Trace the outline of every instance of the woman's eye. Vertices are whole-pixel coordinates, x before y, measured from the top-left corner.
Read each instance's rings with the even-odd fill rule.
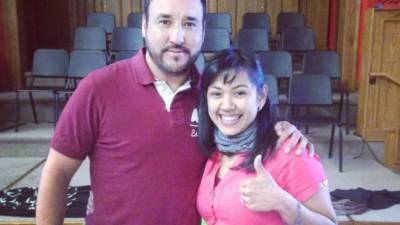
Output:
[[[209,96],[213,97],[217,97],[221,96],[221,93],[217,92],[211,92],[210,91]]]
[[[239,96],[243,96],[247,94],[245,91],[239,91],[234,93],[236,94],[234,95]]]

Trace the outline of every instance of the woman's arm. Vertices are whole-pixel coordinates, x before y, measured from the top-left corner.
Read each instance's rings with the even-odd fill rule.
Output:
[[[290,225],[332,225],[336,224],[336,218],[330,199],[328,186],[323,187],[309,199],[303,203],[298,202],[295,198],[279,186],[269,172],[269,171],[264,168],[261,162],[261,157],[257,156],[254,162],[254,165],[257,175],[256,177],[243,181],[240,186],[241,201],[250,209],[256,211],[265,211],[263,212],[274,210],[278,212],[286,223]]]
[[[321,225],[329,225],[336,224],[336,218],[334,210],[331,204],[328,187],[324,186],[322,189],[305,202],[301,203],[297,201],[294,197],[287,193],[286,192],[287,196],[282,198],[282,203],[277,211],[278,211],[287,224],[292,225],[298,224],[307,225],[312,225],[316,224]]]

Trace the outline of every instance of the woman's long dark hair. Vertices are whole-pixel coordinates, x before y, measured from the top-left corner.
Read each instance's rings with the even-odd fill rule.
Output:
[[[235,74],[232,78],[231,74],[232,70],[236,75],[241,71],[246,71],[249,77],[250,82],[256,86],[257,90],[257,94],[260,94],[264,85],[266,85],[266,80],[256,56],[250,53],[240,49],[225,49],[216,54],[216,55],[207,65],[201,77],[201,89],[199,111],[199,142],[201,150],[206,156],[210,157],[215,149],[214,132],[216,128],[209,116],[207,98],[207,92],[208,88],[219,76],[223,76],[224,82],[228,83],[235,79]],[[273,110],[268,97],[266,102],[262,109],[258,112],[255,120],[257,129],[256,135],[255,146],[252,150],[247,153],[246,158],[237,168],[242,168],[248,171],[254,171],[253,162],[255,158],[258,154],[262,154],[262,158],[263,160],[270,155],[276,146],[276,142],[278,137],[274,129]]]

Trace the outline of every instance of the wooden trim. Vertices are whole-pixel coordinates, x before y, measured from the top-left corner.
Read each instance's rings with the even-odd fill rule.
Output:
[[[371,72],[370,74],[370,78],[383,78],[387,79],[393,83],[394,83],[399,86],[400,86],[400,79],[397,78],[387,73],[383,72]]]
[[[341,0],[339,3],[338,28],[337,41],[337,50],[340,54],[342,78],[341,82],[345,86],[347,90],[354,91],[356,90],[357,86],[355,79],[356,65],[357,52],[358,40],[358,30],[359,8],[360,0],[345,1]]]
[[[373,28],[372,24],[374,23],[374,17],[375,11],[373,9],[366,11],[365,18],[366,28],[363,35],[364,40],[363,41],[363,57],[362,61],[364,62],[361,70],[361,74],[362,74],[360,83],[359,92],[359,109],[366,109],[367,105],[367,99],[369,95],[369,87],[368,89],[369,84],[368,73],[370,71],[371,57],[372,57],[371,53],[371,49],[373,45]],[[357,132],[366,139],[367,137],[367,126],[368,110],[358,110],[357,119]]]
[[[2,28],[4,33],[5,51],[7,52],[0,53],[5,55],[5,58],[8,65],[10,76],[10,83],[7,88],[12,89],[16,89],[20,87],[22,83],[21,60],[20,44],[19,31],[19,19],[17,13],[17,1],[13,0],[2,0],[1,2],[3,17],[4,28]]]
[[[387,132],[387,134],[384,140],[384,163],[385,165],[394,169],[398,171],[400,171],[400,130],[394,130],[390,132]]]

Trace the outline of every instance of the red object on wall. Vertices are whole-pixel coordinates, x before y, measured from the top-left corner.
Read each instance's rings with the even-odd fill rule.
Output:
[[[328,41],[327,46],[328,44],[328,49],[332,51],[336,51],[337,45],[337,26],[338,20],[337,16],[338,10],[338,0],[330,0],[329,13],[329,20],[328,37]]]
[[[0,12],[0,52],[4,53],[6,52],[5,45],[4,29],[5,29],[3,18],[4,15],[3,14],[2,9]],[[3,74],[5,67],[6,69],[7,64],[5,60],[4,54],[0,54],[0,74]]]

